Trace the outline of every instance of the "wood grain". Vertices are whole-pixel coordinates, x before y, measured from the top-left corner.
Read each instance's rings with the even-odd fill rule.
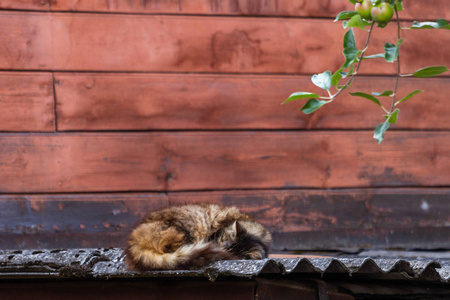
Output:
[[[2,135],[0,145],[2,173],[6,179],[1,183],[2,189],[19,192],[44,191],[72,191],[107,190],[114,191],[121,190],[125,191],[142,190],[165,190],[166,163],[161,164],[166,152],[163,146],[161,138],[157,135],[123,135],[117,139],[110,135],[98,133],[89,136],[77,135]]]
[[[0,72],[0,131],[55,131],[55,125],[53,87],[53,82],[52,75],[48,73],[27,73],[5,72]]]
[[[328,17],[334,15],[337,11],[349,9],[352,5],[342,0],[334,1],[326,5],[309,1],[271,0],[267,1],[251,0],[220,0],[198,1],[184,0],[178,1],[147,1],[133,2],[124,0],[112,1],[105,1],[97,0],[86,2],[81,2],[73,0],[59,0],[57,4],[52,5],[52,10],[89,11],[115,12],[138,13],[156,13],[189,14],[224,15],[245,15],[298,16],[315,16]]]
[[[8,248],[24,249],[28,248],[123,247],[132,228],[143,216],[152,211],[174,205],[194,203],[211,203],[236,206],[262,223],[273,233],[275,239],[274,250],[318,249],[325,250],[341,248],[346,249],[362,248],[367,249],[399,247],[425,249],[447,248],[450,244],[449,229],[450,204],[448,200],[450,193],[450,189],[421,189],[360,189],[338,190],[286,190],[189,192],[161,194],[137,193],[107,194],[20,195],[11,196],[5,195],[0,196],[0,243],[3,249]]]
[[[318,132],[206,132],[142,133],[44,134],[0,135],[0,164],[3,170],[0,174],[0,191],[4,193],[118,191],[163,191],[233,189],[307,188],[410,186],[448,186],[450,179],[448,171],[450,164],[450,141],[448,132],[388,132],[384,143],[380,146],[372,138],[371,132],[356,132],[322,131]]]
[[[448,227],[447,223],[450,219],[450,202],[446,200],[450,195],[450,189],[384,189],[375,189],[314,190],[292,190],[238,191],[194,192],[168,193],[169,205],[176,205],[194,203],[212,203],[237,206],[244,212],[249,214],[269,228],[273,232],[299,232],[332,231],[373,230],[410,228],[441,228]],[[444,239],[448,243],[450,239]]]
[[[52,0],[2,0],[0,3],[0,9],[4,9],[25,10],[49,10],[50,8],[50,3],[48,3]]]
[[[85,130],[161,130],[188,129],[203,130],[238,129],[372,129],[383,120],[383,111],[371,102],[360,98],[352,97],[345,93],[332,104],[309,116],[297,111],[307,100],[280,105],[291,93],[298,91],[311,91],[326,95],[311,83],[310,76],[198,75],[144,74],[106,74],[86,73],[72,74],[56,73],[56,83],[58,130],[64,131]],[[396,129],[450,129],[450,105],[446,95],[450,93],[450,78],[421,79],[406,78],[401,81],[398,96],[402,97],[417,89],[426,90],[401,107],[401,112]],[[359,77],[348,92],[363,91],[368,93],[393,88],[394,78],[366,77]],[[391,98],[381,98],[386,108],[390,107]]]
[[[1,9],[22,9],[41,10],[64,11],[77,11],[123,13],[141,13],[156,14],[160,13],[181,14],[229,15],[268,16],[313,17],[320,17],[333,18],[340,12],[354,9],[348,0],[335,0],[326,2],[302,0],[295,1],[287,0],[220,0],[198,1],[187,0],[157,1],[97,0],[86,1],[72,0],[60,0],[52,2],[45,0],[3,0],[0,4]],[[448,19],[450,15],[446,0],[430,0],[425,3],[417,1],[404,4],[406,10],[400,13],[401,18],[426,20],[424,19],[435,20],[441,18]]]
[[[314,74],[326,69],[337,70],[344,60],[340,50],[330,55],[330,49],[341,49],[343,31],[341,24],[319,19],[240,18],[234,17],[213,18],[207,17],[194,17],[87,14],[60,14],[1,12],[0,23],[5,33],[0,38],[0,57],[0,68],[22,70],[110,71],[155,72],[188,72]],[[408,73],[429,65],[446,65],[450,60],[450,54],[445,47],[438,47],[450,43],[450,36],[444,31],[417,30],[404,32],[403,72]],[[364,74],[395,74],[395,64],[382,64],[378,61],[370,60],[359,71]],[[383,52],[385,41],[395,42],[394,32],[387,30],[376,30],[370,54]],[[436,45],[433,49],[433,55],[429,55],[430,45]]]
[[[235,281],[222,281],[218,280],[213,283],[206,280],[191,279],[187,278],[180,279],[167,276],[162,281],[157,278],[153,278],[150,280],[136,280],[130,283],[124,280],[115,280],[111,279],[102,281],[89,278],[84,280],[66,280],[62,281],[56,280],[27,280],[26,285],[22,282],[7,280],[0,286],[0,292],[4,298],[9,299],[18,298],[16,299],[51,300],[58,299],[75,300],[82,299],[86,300],[109,299],[136,299],[157,300],[161,299],[170,300],[178,300],[182,294],[182,299],[189,300],[226,300],[230,299],[237,300],[250,300],[254,299],[256,287],[256,283],[246,280],[239,279]],[[330,292],[329,300],[350,300],[354,299],[344,294]],[[296,296],[302,291],[302,295],[309,294],[298,289]],[[29,276],[31,272],[27,272],[25,276]]]

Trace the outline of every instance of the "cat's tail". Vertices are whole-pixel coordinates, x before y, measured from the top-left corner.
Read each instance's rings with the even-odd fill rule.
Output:
[[[191,244],[181,246],[173,252],[169,253],[157,253],[149,249],[140,249],[138,255],[130,254],[136,251],[136,249],[128,248],[126,252],[127,255],[125,260],[129,268],[136,271],[161,270],[192,269],[197,269],[219,260],[224,260],[237,259],[233,255],[214,244],[210,242],[201,242],[197,243]]]
[[[140,226],[134,230],[128,243],[128,247],[125,251],[126,256],[125,261],[130,270],[138,271],[159,270],[196,269],[219,260],[225,260],[236,259],[236,257],[214,243],[203,241],[190,244],[185,244],[185,235],[173,228],[169,228],[158,232],[160,224],[154,223],[148,223]]]

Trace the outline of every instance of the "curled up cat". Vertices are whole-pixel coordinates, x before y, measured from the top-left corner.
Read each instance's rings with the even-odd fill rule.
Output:
[[[197,269],[219,260],[248,259],[262,259],[267,257],[272,240],[271,233],[260,224],[256,222],[249,216],[240,212],[236,207],[224,207],[212,204],[193,204],[172,207],[151,213],[134,229],[130,235],[125,253],[125,261],[129,269],[136,271],[190,269]]]

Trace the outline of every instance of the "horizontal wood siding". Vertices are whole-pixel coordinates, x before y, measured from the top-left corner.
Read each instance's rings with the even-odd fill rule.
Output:
[[[120,280],[112,280],[114,279],[99,281],[89,279],[90,280],[60,280],[47,281],[31,280],[25,284],[21,282],[6,281],[0,285],[0,292],[4,298],[9,299],[15,298],[20,299],[47,300],[59,299],[74,300],[82,299],[86,300],[109,299],[136,299],[157,300],[161,299],[170,300],[180,299],[180,294],[184,300],[226,300],[230,299],[239,300],[250,300],[254,299],[256,287],[256,283],[249,280],[223,281],[218,280],[213,283],[206,280],[172,278],[157,279],[129,281],[124,279]],[[329,300],[351,300],[354,298],[345,294],[330,292]],[[308,296],[317,294],[316,290],[296,289],[294,293]],[[265,287],[263,291],[272,290],[276,290],[277,286]],[[260,293],[265,296],[267,292]],[[261,283],[257,286],[263,286]]]
[[[450,237],[447,225],[450,220],[450,206],[446,205],[450,193],[448,189],[354,189],[337,191],[323,190],[285,190],[201,192],[157,194],[131,193],[122,194],[44,195],[0,196],[1,217],[0,222],[0,244],[5,248],[14,248],[22,242],[22,247],[32,248],[85,247],[120,247],[125,245],[128,234],[135,224],[150,211],[173,205],[208,202],[223,205],[235,205],[258,220],[270,229],[275,239],[274,250],[320,249],[324,247],[346,249],[362,248],[425,247],[431,249],[435,247],[449,247]]]
[[[301,90],[323,93],[312,84],[309,76],[202,75],[158,74],[109,74],[87,73],[75,74],[55,73],[58,123],[58,130],[65,131],[88,130],[172,130],[264,129],[371,129],[383,121],[383,111],[375,106],[372,102],[345,94],[327,108],[310,115],[301,114],[297,111],[307,100],[280,105],[292,92]],[[401,83],[398,93],[401,98],[422,86],[425,91],[400,107],[401,111],[396,129],[450,129],[450,106],[447,95],[450,94],[450,78],[420,79],[404,78]],[[350,91],[381,91],[380,87],[393,88],[392,77],[361,77],[355,81]],[[383,98],[386,109],[390,106],[391,98]]]
[[[166,72],[272,73],[295,74],[312,74],[326,69],[337,70],[344,61],[341,51],[333,51],[334,55],[330,55],[330,49],[341,47],[344,32],[340,23],[317,19],[295,19],[219,17],[114,15],[96,14],[59,14],[2,12],[0,16],[0,26],[6,30],[2,39],[3,45],[0,49],[0,56],[9,58],[0,61],[0,69],[31,70],[101,71]],[[417,30],[404,32],[404,38],[409,39],[403,46],[403,72],[408,73],[428,65],[444,64],[450,60],[450,54],[445,47],[433,47],[433,55],[428,55],[431,45],[450,44],[450,36],[444,31]],[[364,64],[359,72],[367,74],[394,74],[396,70],[394,64],[384,64],[371,60]],[[395,42],[395,35],[379,29],[374,35],[373,53],[383,52],[385,41]]]
[[[287,17],[315,17],[334,18],[339,12],[352,9],[352,5],[346,0],[336,0],[323,2],[303,0],[294,1],[290,0],[213,0],[205,1],[194,0],[140,1],[118,0],[92,0],[88,1],[70,0],[2,0],[0,4],[0,9],[37,10],[92,12],[127,13],[150,14],[186,14],[227,15],[272,16]],[[411,1],[403,5],[408,9],[400,13],[400,17],[406,19],[412,18],[422,20],[443,18],[447,20],[450,16],[447,0],[428,0],[425,5],[422,1]]]
[[[4,9],[25,10],[47,10],[50,8],[50,4],[48,3],[52,0],[5,0],[0,2],[0,9]]]
[[[400,106],[399,122],[388,131],[381,146],[372,139],[374,127],[384,121],[381,109],[366,99],[350,97],[346,91],[333,103],[311,115],[298,113],[305,100],[280,105],[293,91],[321,92],[310,82],[311,75],[328,70],[334,71],[345,61],[341,51],[344,32],[341,22],[332,22],[338,12],[354,8],[348,0],[318,1],[264,0],[154,1],[102,0],[2,0],[0,8],[0,248],[122,247],[133,225],[149,211],[184,203],[207,202],[237,206],[263,223],[274,233],[274,250],[351,250],[365,248],[450,249],[450,134],[449,73],[430,79],[401,78],[398,98],[420,88],[425,91]],[[404,42],[401,49],[402,73],[409,73],[429,65],[450,65],[450,36],[447,30],[402,31]],[[395,64],[385,64],[381,59],[364,62],[358,77],[349,91],[381,92],[394,87]],[[449,19],[448,0],[405,1],[406,11],[399,14],[406,27],[414,20]],[[369,54],[383,53],[385,42],[396,43],[395,24],[390,24],[387,30],[375,28]],[[358,47],[363,47],[365,32],[355,28]],[[381,101],[389,108],[390,97]]]
[[[382,146],[373,141],[371,132],[332,132],[223,132],[137,133],[115,134],[96,133],[92,134],[20,135],[0,135],[0,163],[3,171],[0,175],[0,191],[6,193],[31,192],[35,193],[58,192],[157,191],[292,188],[328,188],[384,186],[446,186],[450,178],[450,135],[446,132],[390,132]]]

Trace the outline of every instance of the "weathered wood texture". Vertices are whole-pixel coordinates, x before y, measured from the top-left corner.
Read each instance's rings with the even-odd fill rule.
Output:
[[[286,190],[205,192],[156,194],[129,194],[43,195],[0,196],[0,244],[3,249],[7,248],[104,247],[123,247],[126,243],[127,236],[135,224],[148,212],[169,206],[191,203],[214,203],[222,205],[235,205],[258,220],[270,229],[274,236],[274,250],[321,249],[391,248],[395,247],[412,248],[420,247],[429,248],[450,248],[450,233],[447,225],[450,221],[449,189],[352,189],[348,190]]]
[[[98,0],[83,1],[75,0],[59,0],[55,1],[45,0],[2,0],[0,4],[0,9],[19,9],[62,11],[78,11],[124,13],[146,13],[150,14],[157,13],[182,14],[226,15],[275,16],[306,17],[335,17],[339,12],[353,9],[353,5],[348,0],[316,1],[300,0],[296,1],[288,0],[271,0],[267,1],[253,0],[216,0],[202,1],[194,0],[160,1]],[[450,14],[446,0],[430,0],[426,2],[412,1],[405,4],[406,10],[400,13],[401,18],[427,19],[449,18]]]
[[[48,10],[49,8],[49,2],[52,0],[2,0],[0,3],[0,9],[7,9],[26,10]]]
[[[346,95],[340,98],[327,108],[310,115],[303,114],[297,111],[307,100],[279,105],[293,91],[313,91],[324,94],[312,84],[309,76],[200,75],[144,74],[72,74],[56,73],[56,87],[58,130],[63,131],[90,130],[167,130],[180,129],[184,130],[253,129],[371,129],[382,122],[383,111],[367,100]],[[450,103],[447,96],[450,92],[450,78],[422,79],[404,78],[401,83],[398,95],[402,97],[422,86],[425,92],[416,96],[413,100],[401,106],[400,120],[395,129],[450,129]],[[381,87],[389,89],[394,83],[391,77],[361,77],[356,80],[349,91],[378,91]],[[384,104],[386,108],[390,107],[391,98],[385,98]]]
[[[53,90],[53,82],[52,75],[47,73],[37,73],[29,74],[10,72],[0,72],[0,131],[55,131],[55,124]]]
[[[168,197],[162,194],[129,194],[54,195],[30,196],[26,195],[10,196],[0,196],[0,249],[10,249],[74,247],[96,247],[102,245],[116,245],[120,247],[125,245],[126,237],[132,228],[147,212],[164,208],[168,206]]]
[[[382,121],[381,112],[371,102],[346,96],[313,115],[305,116],[296,111],[302,102],[279,105],[292,91],[316,91],[310,82],[310,74],[337,69],[344,61],[339,50],[330,55],[330,49],[342,49],[342,24],[330,20],[337,12],[351,8],[347,0],[326,1],[254,0],[192,1],[143,1],[5,0],[0,2],[0,129],[0,176],[0,248],[96,247],[122,246],[134,223],[148,211],[177,204],[201,201],[237,205],[273,230],[276,250],[356,248],[450,248],[449,233],[450,192],[447,188],[450,184],[450,154],[449,78],[421,79],[402,79],[400,96],[419,88],[427,91],[401,106],[400,123],[390,131],[381,147],[372,138],[373,127]],[[402,72],[407,73],[428,65],[449,65],[450,53],[443,45],[450,45],[450,35],[444,30],[403,31]],[[395,65],[369,61],[359,70],[362,75],[378,75],[358,78],[354,88],[370,92],[391,89]],[[402,13],[403,20],[450,18],[447,0],[408,1],[409,13]],[[375,28],[370,54],[383,52],[384,42],[395,42],[395,32]],[[364,36],[357,30],[358,45],[362,47]],[[362,188],[337,191],[333,188]],[[407,190],[398,187],[415,187]]]
[[[214,132],[142,133],[108,134],[104,133],[82,134],[46,134],[0,135],[0,164],[2,168],[0,175],[0,193],[54,192],[161,191],[233,189],[304,188],[367,187],[394,186],[447,186],[450,181],[450,140],[448,132],[389,132],[382,146],[373,141],[371,132],[324,132]]]
[[[325,292],[317,289],[317,284],[311,284],[311,282],[304,283],[294,282],[292,280],[286,281],[275,282],[272,280],[258,279],[257,282],[255,294],[255,299],[262,300],[278,299],[291,300],[295,300],[299,299],[306,300],[316,300],[324,297],[320,296],[326,293],[326,297],[330,300],[356,300],[352,295],[330,290],[330,289]]]
[[[343,62],[343,57],[339,50],[330,55],[330,49],[341,48],[343,34],[342,25],[328,20],[307,19],[247,18],[228,17],[218,18],[203,17],[147,16],[91,14],[29,13],[1,12],[0,17],[0,26],[4,29],[1,37],[0,58],[0,69],[29,70],[106,71],[171,72],[270,73],[297,74],[311,74],[323,69],[337,70]],[[444,31],[417,30],[404,32],[406,41],[402,47],[403,72],[408,73],[428,65],[446,64],[450,59],[450,54],[443,45],[450,44],[450,36]],[[364,64],[359,73],[366,74],[395,74],[395,64],[384,64],[371,60]],[[373,53],[383,52],[385,41],[395,42],[394,30],[375,30],[373,40]],[[433,55],[429,55],[429,49],[434,45]]]
[[[167,278],[164,280],[151,280],[127,282],[126,280],[122,281],[51,281],[37,282],[29,281],[25,284],[21,283],[2,282],[0,285],[0,293],[5,299],[38,300],[47,300],[58,299],[77,300],[81,298],[86,300],[127,299],[135,299],[158,300],[162,299],[171,300],[181,299],[192,300],[226,300],[230,299],[241,300],[254,300],[255,283],[241,280],[237,282],[217,282],[213,283],[199,280],[171,280]],[[348,300],[349,298],[342,294],[331,293],[329,300]]]

